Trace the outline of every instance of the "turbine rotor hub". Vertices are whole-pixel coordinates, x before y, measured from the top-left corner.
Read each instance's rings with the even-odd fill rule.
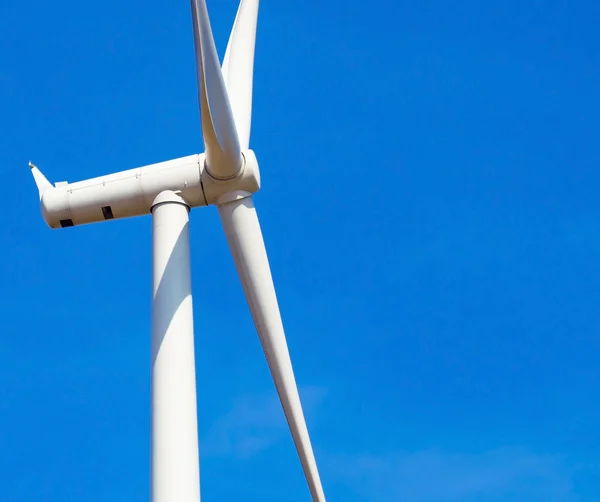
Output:
[[[260,189],[260,173],[257,160],[255,154],[252,150],[245,150],[242,154],[242,164],[238,173],[234,178],[226,179],[219,179],[212,176],[205,163],[201,176],[202,187],[207,205],[215,204],[220,205],[235,200],[246,197],[256,192]]]

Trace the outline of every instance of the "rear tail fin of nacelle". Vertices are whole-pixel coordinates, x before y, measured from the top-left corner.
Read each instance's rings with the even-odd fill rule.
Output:
[[[29,166],[31,170],[34,180],[38,189],[39,193],[40,201],[42,198],[42,196],[45,190],[52,188],[52,184],[48,180],[35,165],[31,162],[29,162]]]

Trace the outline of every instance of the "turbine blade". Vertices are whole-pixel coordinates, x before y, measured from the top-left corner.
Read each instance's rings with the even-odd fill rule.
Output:
[[[259,222],[252,198],[248,197],[219,205],[219,212],[228,241],[242,284],[245,295],[286,417],[308,484],[314,502],[326,502],[307,428],[292,367],[268,260]]]
[[[241,0],[229,40],[223,63],[222,70],[233,112],[242,150],[247,149],[249,144],[251,125],[253,74],[255,46],[259,0]]]
[[[39,192],[40,201],[42,198],[42,196],[45,190],[49,188],[52,188],[52,184],[48,180],[41,172],[33,163],[29,162],[29,166],[35,182]]]
[[[228,179],[236,176],[241,167],[242,159],[236,127],[213,38],[205,0],[191,0],[192,18],[193,23],[197,79],[203,138],[205,144],[207,168],[212,176],[219,179]]]

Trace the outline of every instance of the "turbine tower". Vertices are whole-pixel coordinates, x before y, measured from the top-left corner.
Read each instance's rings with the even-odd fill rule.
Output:
[[[39,192],[43,217],[50,228],[61,228],[151,213],[153,222],[152,375],[151,410],[151,502],[200,502],[200,492],[192,297],[190,268],[189,211],[195,207],[216,205],[243,288],[302,466],[314,502],[324,502],[325,498],[309,436],[293,371],[261,230],[252,196],[261,187],[257,157],[249,148],[255,40],[259,0],[241,0],[221,68],[218,60],[205,0],[191,0],[199,102],[205,153],[193,155],[73,183],[63,182],[52,185],[34,164],[29,164]]]

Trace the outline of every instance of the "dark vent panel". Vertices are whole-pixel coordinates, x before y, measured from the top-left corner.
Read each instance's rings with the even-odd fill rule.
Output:
[[[112,210],[110,206],[106,206],[102,207],[102,212],[105,219],[114,219],[114,216]]]

